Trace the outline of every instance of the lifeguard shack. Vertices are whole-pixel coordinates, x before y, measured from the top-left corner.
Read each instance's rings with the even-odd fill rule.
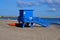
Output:
[[[23,29],[25,25],[30,25],[28,24],[32,23],[33,14],[33,10],[19,10],[19,15],[18,20],[19,24],[22,24]]]
[[[45,27],[49,27],[48,26],[50,23],[49,22],[38,17],[34,17],[33,15],[33,11],[35,10],[19,10],[18,23],[21,24],[22,24],[22,28],[26,27],[24,26],[26,25],[30,26],[32,28],[33,27],[33,23],[35,23]]]

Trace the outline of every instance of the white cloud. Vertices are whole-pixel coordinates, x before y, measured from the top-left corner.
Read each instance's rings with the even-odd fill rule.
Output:
[[[34,6],[36,6],[40,4],[41,3],[45,3],[54,4],[52,3],[56,4],[60,4],[60,0],[39,0],[39,2],[36,2],[36,0],[34,1],[35,0],[25,2],[21,0],[17,0],[17,4],[20,6],[29,6],[27,7],[31,6],[29,7]]]
[[[40,0],[41,3],[45,3],[45,0]]]
[[[47,0],[47,3],[53,3],[53,0]]]
[[[60,4],[60,0],[47,0],[48,3],[51,3]]]
[[[55,0],[55,3],[60,4],[60,0]]]

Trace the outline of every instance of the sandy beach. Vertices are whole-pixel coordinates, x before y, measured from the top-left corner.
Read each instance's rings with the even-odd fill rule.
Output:
[[[14,27],[7,25],[11,22],[13,22],[17,23],[17,21],[12,20],[14,21],[10,20],[0,20],[0,40],[60,40],[60,25],[51,24],[50,26],[51,27],[47,29],[43,27],[39,27],[29,28],[25,27],[25,28]]]

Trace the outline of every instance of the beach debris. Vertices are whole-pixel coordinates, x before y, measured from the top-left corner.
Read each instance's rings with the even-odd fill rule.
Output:
[[[16,23],[12,22],[8,24],[10,25],[8,26],[16,26]]]

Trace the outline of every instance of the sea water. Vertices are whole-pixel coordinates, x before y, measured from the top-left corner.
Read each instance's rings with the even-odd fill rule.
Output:
[[[53,24],[55,23],[56,24],[60,24],[60,18],[41,18],[48,21]]]
[[[60,18],[40,18],[47,21],[51,23],[56,23],[60,24]],[[17,20],[19,18],[0,18],[0,20]]]

